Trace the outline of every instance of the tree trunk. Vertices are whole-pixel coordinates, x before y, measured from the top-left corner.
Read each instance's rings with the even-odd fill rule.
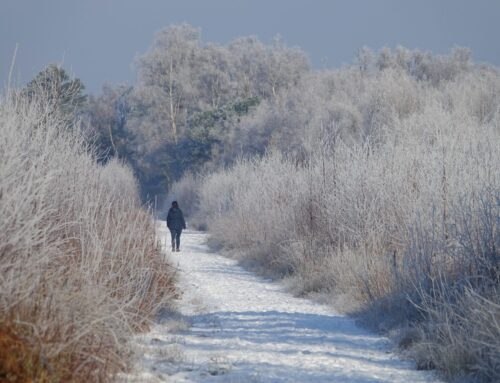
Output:
[[[174,104],[173,83],[172,79],[173,67],[173,60],[171,57],[170,61],[169,76],[169,91],[170,113],[170,119],[173,137],[176,145],[178,142],[177,134],[176,119],[176,108]]]

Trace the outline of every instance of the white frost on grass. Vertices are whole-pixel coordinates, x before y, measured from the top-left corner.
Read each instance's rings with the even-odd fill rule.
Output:
[[[205,245],[206,235],[187,231],[182,236],[182,252],[171,254],[171,260],[181,269],[179,287],[183,294],[179,307],[183,320],[190,326],[175,325],[173,320],[158,325],[149,333],[137,339],[137,343],[144,353],[133,374],[127,377],[127,381],[218,382],[384,382],[423,382],[438,381],[434,374],[416,370],[412,362],[402,360],[392,353],[387,339],[359,328],[352,319],[335,313],[330,307],[292,296],[286,292],[282,284],[268,281],[242,269],[235,261],[210,252]],[[169,240],[165,224],[161,223],[158,229],[166,244]]]

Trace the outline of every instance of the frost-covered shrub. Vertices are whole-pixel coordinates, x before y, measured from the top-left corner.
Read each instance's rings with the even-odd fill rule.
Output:
[[[167,302],[173,291],[173,277],[157,247],[151,215],[141,209],[135,180],[130,170],[114,160],[103,166],[97,164],[76,126],[69,126],[66,120],[61,119],[44,96],[34,96],[29,100],[10,90],[0,101],[0,367],[0,378],[15,377],[20,381],[107,381],[115,372],[126,368],[130,352],[126,342],[135,330],[143,329],[159,306]]]
[[[267,272],[291,276],[298,293],[321,292],[350,295],[364,307],[383,301],[401,324],[419,332],[412,347],[421,366],[435,366],[448,374],[471,373],[494,382],[498,375],[498,322],[499,244],[500,185],[499,72],[492,68],[474,68],[461,55],[448,58],[425,58],[404,70],[398,65],[390,63],[379,70],[364,72],[351,68],[318,74],[319,81],[309,78],[314,90],[320,97],[296,97],[304,102],[287,102],[280,121],[286,121],[302,107],[310,117],[299,132],[302,149],[272,151],[261,158],[239,162],[233,167],[206,176],[200,188],[200,209],[214,238],[246,259],[258,261]],[[271,121],[269,113],[262,109],[252,123]],[[314,107],[308,99],[320,102]]]

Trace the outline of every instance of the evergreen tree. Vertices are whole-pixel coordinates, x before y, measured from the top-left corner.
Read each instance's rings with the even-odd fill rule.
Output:
[[[84,93],[85,88],[80,79],[70,77],[66,71],[60,66],[55,64],[51,64],[36,75],[34,79],[29,82],[24,89],[23,92],[27,97],[32,98],[39,94],[45,95],[50,102],[55,113],[59,113],[61,118],[67,121],[73,121],[77,115],[81,112],[82,108],[86,101],[87,97]]]

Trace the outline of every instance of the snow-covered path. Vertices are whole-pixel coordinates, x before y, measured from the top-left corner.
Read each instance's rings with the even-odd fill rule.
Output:
[[[183,319],[190,326],[184,326],[177,321],[166,320],[136,341],[144,354],[133,374],[127,377],[127,381],[218,382],[423,382],[437,381],[433,374],[415,370],[411,362],[403,361],[389,351],[388,341],[384,338],[370,333],[356,326],[352,319],[336,314],[330,307],[295,297],[286,292],[281,284],[265,280],[242,269],[235,261],[209,252],[204,243],[207,237],[202,233],[185,232],[182,237],[182,252],[172,254],[171,258],[180,270],[180,289],[183,293],[179,308]],[[168,235],[163,223],[158,229],[162,236]]]

